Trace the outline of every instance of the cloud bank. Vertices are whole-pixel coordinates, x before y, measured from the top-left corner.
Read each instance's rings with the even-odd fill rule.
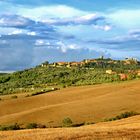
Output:
[[[140,17],[139,19],[140,11],[138,8],[126,8],[115,7],[111,9],[109,6],[107,10],[97,10],[90,8],[83,10],[83,7],[77,6],[72,6],[72,0],[66,0],[63,4],[58,2],[57,0],[53,3],[52,1],[45,1],[41,0],[33,4],[34,1],[26,2],[22,0],[20,2],[15,0],[11,0],[7,1],[0,1],[0,7],[1,5],[0,14],[0,59],[4,61],[0,61],[0,70],[15,70],[22,69],[34,66],[44,61],[48,60],[52,62],[57,61],[68,60],[66,61],[81,60],[87,58],[93,58],[98,57],[103,54],[107,57],[120,58],[131,56],[139,58],[140,50]],[[90,3],[89,0],[82,2],[85,3]],[[101,8],[102,9],[101,5],[97,5]]]

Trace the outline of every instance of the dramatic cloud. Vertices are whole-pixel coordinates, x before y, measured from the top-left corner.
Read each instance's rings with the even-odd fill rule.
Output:
[[[30,46],[27,44],[31,42],[24,42],[17,40],[16,39],[13,43],[12,39],[11,41],[7,42],[4,41],[3,44],[0,43],[0,60],[3,60],[1,61],[0,62],[0,70],[10,70],[8,71],[14,70],[18,70],[31,67],[34,65],[32,65],[33,59],[33,49],[32,47],[28,47]],[[0,41],[1,42],[3,40]]]
[[[100,56],[103,53],[100,51],[91,50],[87,48],[75,49],[71,49],[73,48],[71,45],[70,49],[64,52],[60,49],[62,48],[44,48],[36,47],[34,53],[34,64],[40,64],[38,63],[45,61],[43,60],[48,60],[49,62],[66,61],[80,61],[84,59],[93,58],[93,56],[96,58]],[[111,56],[108,54],[104,56],[109,57]],[[37,57],[37,56],[41,56],[42,57]]]
[[[40,22],[37,22],[25,17],[17,15],[7,14],[5,15],[0,15],[0,27],[5,27],[10,28],[8,27],[12,28],[23,29],[34,31],[37,30],[38,32],[43,30],[44,32],[44,30],[48,32],[53,32],[54,30],[51,26],[44,24]]]
[[[51,19],[43,20],[43,22],[48,24],[57,26],[72,25],[81,25],[79,24],[84,25],[89,25],[96,24],[94,25],[98,24],[98,21],[105,21],[105,18],[102,16],[95,14],[88,14],[88,15],[77,17],[71,18],[57,19]]]
[[[138,38],[136,39],[140,40],[140,29],[134,29],[136,30],[132,30],[129,32],[130,36],[132,36],[134,38]]]
[[[64,5],[55,5],[53,6],[43,6],[39,7],[27,8],[22,8],[18,9],[18,14],[22,15],[35,20],[42,20],[46,18],[68,18],[77,16],[81,16],[89,13],[75,8]]]
[[[23,16],[13,15],[1,15],[0,18],[0,26],[3,27],[10,27],[23,28],[28,27],[29,25],[36,24],[31,20],[30,20],[27,18],[21,17]]]
[[[140,34],[139,30],[132,30],[134,31],[130,31],[128,34],[121,36],[117,36],[113,38],[107,39],[95,40],[91,40],[87,42],[93,44],[99,44],[102,48],[102,44],[104,48],[118,50],[135,51],[140,49],[139,47],[140,45]]]
[[[47,60],[52,62],[57,61],[68,61],[81,60],[87,58],[92,58],[97,57],[101,55],[105,55],[106,57],[121,58],[131,56],[139,58],[140,50],[140,17],[139,19],[140,12],[139,8],[140,0],[129,0],[129,3],[125,1],[119,1],[113,0],[102,2],[104,1],[96,0],[93,2],[90,0],[67,0],[63,1],[55,0],[38,0],[40,1],[32,0],[27,1],[23,0],[0,0],[0,59],[4,61],[0,61],[0,70],[13,70],[22,69],[34,66],[42,62]]]

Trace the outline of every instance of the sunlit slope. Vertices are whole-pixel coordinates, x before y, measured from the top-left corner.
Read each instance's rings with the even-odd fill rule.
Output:
[[[70,117],[75,123],[86,122],[96,122],[104,120],[104,119],[113,117],[122,113],[126,111],[133,111],[140,112],[140,80],[134,81],[121,83],[97,85],[93,86],[73,87],[36,96],[17,99],[13,99],[5,101],[0,101],[0,124],[15,123],[15,122],[20,123],[27,123],[31,122],[42,123],[48,125],[61,125],[62,120],[66,117]]]
[[[28,130],[12,131],[4,132],[0,132],[0,139],[5,140],[49,140],[93,140],[101,139],[102,140],[139,140],[140,138],[140,116],[136,116],[134,117],[129,117],[131,118],[124,119],[117,121],[112,122],[100,123],[93,125],[84,126],[79,128],[56,128],[42,129]]]

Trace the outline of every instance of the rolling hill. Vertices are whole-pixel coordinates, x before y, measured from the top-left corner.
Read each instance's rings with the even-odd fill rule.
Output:
[[[140,95],[140,80],[136,80],[132,81],[126,82],[121,83],[105,84],[90,86],[72,87],[60,90],[35,96],[12,99],[0,101],[0,124],[11,124],[15,123],[24,124],[31,122],[40,123],[44,124],[48,126],[62,126],[62,120],[67,117],[70,117],[74,123],[80,123],[84,122],[89,123],[104,121],[102,120],[113,117],[122,113],[126,111],[133,111],[140,112],[140,101],[139,103]]]
[[[93,125],[85,126],[77,128],[56,128],[42,129],[28,130],[12,131],[4,132],[0,132],[0,140],[139,140],[140,138],[140,116],[137,116],[133,117],[117,121],[104,123],[100,123]]]
[[[109,58],[108,59],[104,59],[98,58],[99,59],[84,60],[80,62],[58,62],[50,64],[47,62],[32,68],[21,71],[19,71],[12,73],[1,75],[0,76],[0,95],[15,94],[15,93],[32,92],[32,89],[37,90],[41,89],[40,88],[45,90],[51,86],[60,88],[74,86],[94,85],[96,84],[107,83],[118,82],[128,80],[140,79],[140,62],[132,59],[124,60],[113,60]]]

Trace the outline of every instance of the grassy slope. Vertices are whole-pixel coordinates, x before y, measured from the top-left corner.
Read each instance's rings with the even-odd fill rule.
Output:
[[[58,128],[46,129],[26,130],[14,131],[4,132],[0,132],[0,139],[3,140],[61,140],[98,140],[96,139],[103,140],[136,140],[140,139],[140,116],[137,116],[117,121],[114,122],[100,123],[93,125],[86,126],[78,128]]]
[[[106,118],[110,118],[120,114],[126,111],[133,111],[140,112],[140,101],[139,103],[140,95],[140,81],[136,81],[126,82],[120,84],[114,83],[116,84],[107,84],[91,86],[73,87],[45,94],[32,97],[15,99],[8,100],[4,101],[0,101],[0,124],[7,124],[16,122],[19,123],[26,123],[31,122],[42,123],[48,125],[61,125],[62,120],[66,117],[70,117],[75,123],[79,122],[96,122],[104,120]]]

